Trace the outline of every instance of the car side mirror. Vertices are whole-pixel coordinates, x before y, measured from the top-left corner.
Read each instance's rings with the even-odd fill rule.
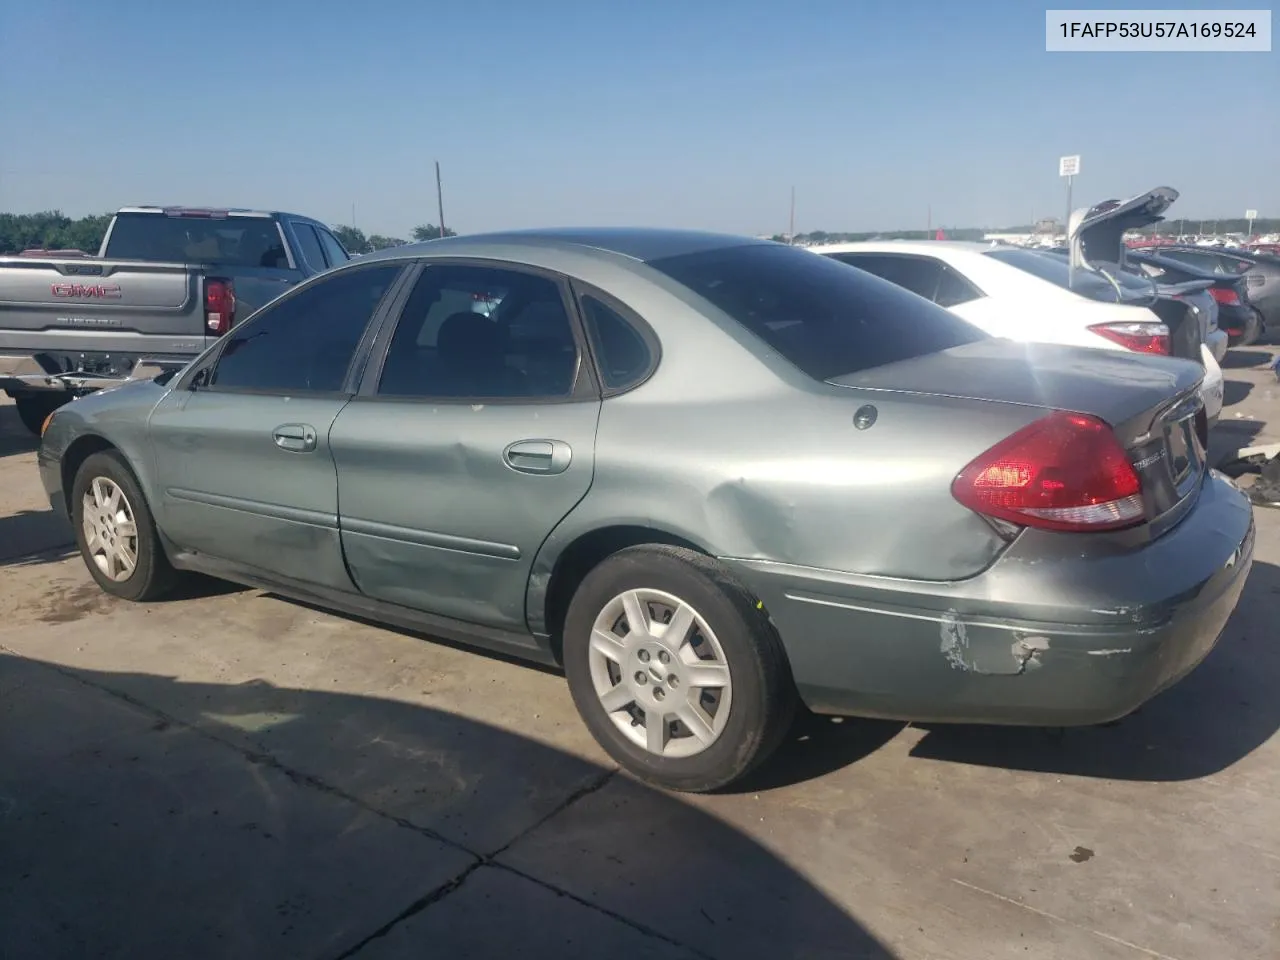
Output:
[[[195,373],[188,385],[188,389],[192,391],[196,391],[209,385],[210,367],[204,367]]]

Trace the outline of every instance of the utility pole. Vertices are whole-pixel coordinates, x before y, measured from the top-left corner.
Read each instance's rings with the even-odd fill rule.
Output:
[[[442,185],[439,160],[435,164],[437,188],[439,223],[439,234],[440,238],[445,238],[445,228],[443,208],[442,189]]]
[[[932,238],[933,234],[932,229],[931,208],[931,204],[927,204],[927,226],[925,239],[928,240]]]
[[[789,221],[788,240],[788,244],[793,244],[795,236],[794,226],[795,212],[795,187],[792,185],[791,192],[790,215]]]
[[[356,205],[353,200],[351,207],[351,225],[353,229],[356,227]]]

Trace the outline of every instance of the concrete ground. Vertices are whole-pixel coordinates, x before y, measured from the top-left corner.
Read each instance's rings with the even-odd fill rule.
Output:
[[[1272,958],[1280,956],[1280,658],[1275,618],[1280,606],[1280,511],[1258,509],[1258,557],[1244,597],[1219,646],[1190,677],[1118,725],[1066,731],[929,727],[851,720],[804,720],[774,763],[741,791],[709,798],[674,797],[639,786],[616,771],[579,723],[562,680],[550,673],[311,609],[261,592],[208,584],[180,599],[139,607],[110,600],[91,583],[65,529],[47,511],[35,472],[33,449],[8,405],[0,405],[0,955],[11,960],[95,957],[163,958],[678,957],[1116,958]],[[1228,359],[1228,408],[1215,448],[1280,438],[1280,386],[1260,365],[1272,354],[1251,349]]]

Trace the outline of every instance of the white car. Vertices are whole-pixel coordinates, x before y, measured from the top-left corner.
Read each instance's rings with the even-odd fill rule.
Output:
[[[1223,376],[1216,359],[1200,340],[1198,325],[1194,335],[1195,345],[1176,350],[1167,325],[1148,308],[1094,299],[1080,292],[1083,284],[1104,284],[1108,281],[1086,271],[1075,271],[1068,289],[1068,263],[1031,250],[972,242],[946,241],[881,241],[810,246],[811,251],[863,269],[936,302],[991,335],[1025,342],[1039,342],[1161,354],[1182,354],[1199,359],[1206,370],[1201,392],[1210,424],[1220,415],[1223,399]],[[1138,278],[1121,274],[1118,282],[1151,287]],[[1018,257],[1033,258],[1034,273],[1014,262]],[[1061,278],[1045,279],[1060,270]]]

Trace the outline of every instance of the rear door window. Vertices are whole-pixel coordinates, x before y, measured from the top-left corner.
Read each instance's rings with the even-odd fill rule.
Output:
[[[309,224],[293,221],[291,226],[304,258],[313,271],[317,272],[325,270],[327,266],[320,241],[315,231]]]
[[[414,398],[503,398],[533,401],[569,398],[579,377],[580,356],[574,325],[565,304],[560,283],[548,277],[516,270],[462,265],[432,265],[423,271],[404,307],[387,349],[377,390],[379,396]]]
[[[315,228],[324,251],[327,262],[331,267],[346,262],[350,259],[348,254],[337,239],[328,231],[321,228]]]
[[[652,260],[648,265],[674,279],[732,318],[807,375],[820,381],[944,350],[988,338],[986,334],[946,310],[891,283],[806,250],[781,244],[757,243]]]

